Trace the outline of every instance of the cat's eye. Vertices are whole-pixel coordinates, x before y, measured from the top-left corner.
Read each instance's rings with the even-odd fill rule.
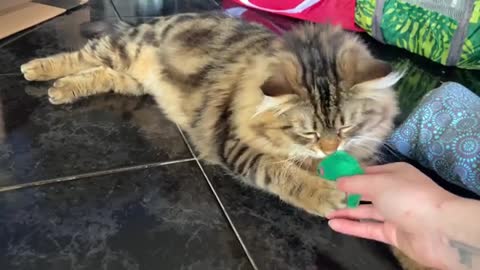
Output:
[[[304,132],[299,134],[303,137],[305,137],[311,139],[318,139],[319,136],[317,132]]]
[[[346,125],[348,126],[344,126],[338,129],[337,134],[339,137],[344,136],[344,134],[351,130],[354,127],[351,125]]]

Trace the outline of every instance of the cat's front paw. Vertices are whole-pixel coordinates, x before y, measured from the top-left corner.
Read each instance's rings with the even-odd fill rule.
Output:
[[[48,93],[50,103],[56,105],[70,103],[74,102],[77,98],[74,93],[75,93],[75,84],[71,81],[67,79],[63,78],[56,81],[55,82],[51,88],[49,88]]]
[[[304,191],[298,198],[297,205],[301,208],[312,214],[317,215],[324,217],[333,211],[339,209],[346,207],[346,193],[341,191],[337,190],[334,184],[330,182],[326,183],[317,182],[317,183],[312,189],[308,190],[301,190]],[[315,181],[326,181],[324,180],[317,180]]]
[[[336,210],[341,209],[346,207],[347,200],[347,196],[346,193],[338,190],[327,190],[325,191],[320,191],[320,194],[318,196],[319,203],[317,207],[317,214],[324,217],[328,215],[330,213]]]
[[[52,79],[53,78],[47,74],[49,73],[45,70],[48,63],[46,60],[42,59],[34,59],[20,66],[21,71],[23,74],[25,79],[29,81],[44,81]]]

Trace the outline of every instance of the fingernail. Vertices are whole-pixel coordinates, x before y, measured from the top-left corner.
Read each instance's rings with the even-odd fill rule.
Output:
[[[335,220],[329,220],[328,223],[329,227],[333,229],[335,229],[336,224]]]

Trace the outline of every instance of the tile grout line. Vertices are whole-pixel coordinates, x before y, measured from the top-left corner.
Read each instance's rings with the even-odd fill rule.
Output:
[[[236,237],[243,249],[254,270],[258,270],[258,268],[242,239],[225,208],[213,186],[202,165],[195,154],[182,129],[177,125],[177,127],[181,135],[193,157],[200,169],[208,185],[227,220]]]
[[[23,74],[20,72],[11,72],[9,73],[0,73],[0,76],[19,76]]]
[[[123,172],[152,168],[174,164],[186,162],[195,161],[195,158],[188,158],[184,159],[163,162],[151,163],[140,165],[131,166],[112,169],[80,174],[69,176],[60,177],[20,184],[0,187],[0,193],[10,191],[33,187],[41,186],[55,183],[66,182],[88,178],[92,177],[101,176]]]
[[[116,16],[119,21],[123,22],[123,19],[114,3],[113,0],[111,0],[109,1],[113,9]]]

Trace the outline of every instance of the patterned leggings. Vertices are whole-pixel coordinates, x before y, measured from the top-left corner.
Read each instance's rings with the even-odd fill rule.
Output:
[[[480,98],[462,85],[450,82],[443,85],[427,94],[414,111],[402,125],[395,130],[388,142],[392,146],[399,152],[408,158],[416,161],[424,167],[434,171],[445,180],[465,188],[480,196]]]

